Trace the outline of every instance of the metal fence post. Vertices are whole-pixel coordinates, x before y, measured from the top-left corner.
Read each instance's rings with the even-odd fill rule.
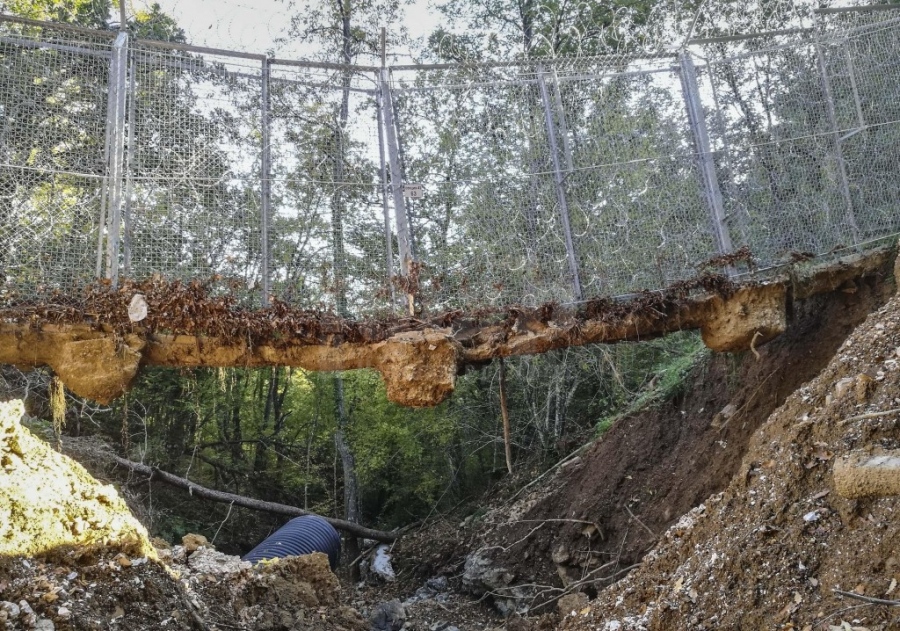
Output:
[[[558,124],[560,131],[561,142],[567,171],[571,174],[574,170],[572,150],[569,140],[569,132],[560,87],[560,82],[555,67],[552,72],[552,76],[555,89],[554,95]]]
[[[409,229],[402,186],[402,179],[399,161],[399,150],[394,118],[393,103],[389,80],[388,69],[382,67],[380,86],[384,111],[384,129],[386,138],[391,177],[391,188],[393,197],[399,249],[401,274],[405,277],[409,275],[412,258]],[[413,310],[412,301],[413,297],[409,295],[409,309]]]
[[[539,65],[536,71],[545,117],[546,128],[551,154],[555,185],[558,202],[560,206],[560,214],[564,235],[570,274],[572,278],[573,292],[576,301],[582,300],[582,291],[577,259],[575,253],[570,222],[569,211],[564,188],[564,179],[560,164],[555,124],[543,70]]]
[[[835,158],[838,164],[841,192],[845,202],[846,212],[846,220],[851,228],[854,242],[859,242],[859,231],[854,212],[853,205],[842,147],[842,141],[835,111],[834,100],[830,81],[828,77],[826,61],[820,45],[817,41],[815,47],[825,101],[827,118],[832,129],[835,153]]]
[[[106,271],[106,276],[111,282],[112,287],[117,287],[119,272],[119,259],[122,210],[125,132],[127,84],[128,33],[123,31],[118,34],[113,46],[111,61],[111,76],[112,82],[110,86],[111,97],[109,103],[112,109],[110,117],[112,122],[111,131],[112,142],[109,154],[109,196]]]
[[[136,69],[133,61],[130,69],[129,90],[128,115],[127,150],[125,170],[126,174],[126,179],[124,203],[123,230],[123,271],[126,277],[130,277],[132,273],[132,241],[133,231],[132,208],[134,185],[134,174],[136,118]]]
[[[268,307],[271,293],[270,270],[270,253],[269,230],[271,194],[271,153],[270,130],[270,62],[268,58],[264,58],[261,63],[261,153],[260,176],[260,253],[261,301],[263,308]]]
[[[734,250],[727,224],[723,200],[715,169],[703,107],[701,101],[695,67],[689,53],[683,51],[680,55],[680,73],[683,92],[690,128],[694,143],[701,179],[711,218],[718,254],[727,254]]]
[[[115,95],[114,91],[116,66],[113,62],[111,56],[110,58],[106,115],[103,162],[105,172],[101,181],[100,200],[100,210],[97,225],[98,229],[97,236],[96,261],[95,275],[98,279],[104,276],[105,231],[107,222],[107,215],[110,179],[109,175],[111,149],[113,142],[113,122]]]
[[[381,80],[380,74],[376,74],[376,82],[379,86],[375,93],[376,121],[378,133],[379,167],[383,216],[383,224],[385,244],[385,268],[387,285],[391,298],[391,305],[396,299],[393,284],[391,280],[393,267],[393,252],[388,195],[388,186],[387,169],[383,134],[382,131],[384,127],[383,116],[383,97],[380,84]]]

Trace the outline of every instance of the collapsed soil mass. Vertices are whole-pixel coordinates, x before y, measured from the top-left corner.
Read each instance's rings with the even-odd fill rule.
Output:
[[[267,309],[247,311],[237,308],[233,294],[212,296],[207,285],[197,281],[188,284],[151,279],[141,283],[126,282],[116,290],[104,285],[90,288],[81,299],[56,294],[41,304],[23,304],[0,311],[0,362],[25,367],[49,365],[70,389],[79,396],[106,403],[126,392],[143,364],[178,367],[289,365],[315,370],[379,369],[390,400],[411,407],[434,406],[453,392],[457,374],[467,366],[484,364],[498,357],[544,353],[558,348],[630,340],[645,340],[679,330],[700,329],[706,346],[717,351],[735,352],[759,347],[785,331],[790,303],[838,288],[882,267],[894,253],[887,247],[810,266],[801,274],[782,275],[764,283],[750,282],[739,285],[720,274],[707,272],[658,292],[644,292],[623,302],[605,298],[591,300],[575,310],[548,303],[532,310],[514,306],[467,316],[457,310],[426,319],[408,318],[349,320],[330,313],[297,310],[277,301]],[[137,323],[129,319],[129,304],[137,297],[146,302],[147,314]]]

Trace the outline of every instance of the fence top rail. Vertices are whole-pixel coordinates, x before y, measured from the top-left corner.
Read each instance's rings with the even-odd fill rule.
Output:
[[[674,50],[654,53],[627,53],[576,57],[536,58],[502,61],[471,61],[447,63],[390,65],[390,70],[396,71],[439,70],[468,69],[517,67],[528,66],[566,64],[582,64],[604,62],[608,63],[613,62],[619,63],[629,61],[665,59],[673,59],[678,56]]]
[[[380,67],[367,65],[343,64],[331,62],[327,62],[304,60],[294,60],[279,58],[269,58],[269,64],[292,66],[296,67],[311,68],[334,70],[348,70],[353,72],[366,73],[371,73],[380,71]]]
[[[156,48],[171,50],[178,50],[182,51],[221,56],[227,56],[262,61],[267,59],[267,56],[262,54],[248,53],[215,48],[206,47],[156,40],[139,38],[134,40],[139,44]]]
[[[801,34],[805,34],[815,30],[811,28],[793,28],[791,29],[786,29],[755,33],[703,38],[696,38],[686,41],[687,45],[694,45],[718,43],[724,43],[766,38],[785,35]]]
[[[870,12],[894,10],[900,10],[900,5],[896,4],[877,4],[877,5],[842,7],[822,8],[814,9],[813,13],[822,15],[843,13],[860,12]]]
[[[89,56],[108,58],[112,55],[108,49],[93,49],[76,46],[58,44],[16,37],[12,37],[0,36],[0,42],[22,47],[26,48],[41,49],[49,49]]]

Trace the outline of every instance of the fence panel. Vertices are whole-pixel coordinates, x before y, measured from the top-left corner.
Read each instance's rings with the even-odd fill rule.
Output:
[[[0,267],[3,271],[2,302],[11,303],[33,298],[38,291],[61,291],[75,294],[95,277],[99,225],[105,185],[106,165],[105,152],[107,101],[112,34],[92,34],[0,21]]]
[[[642,289],[661,287],[696,274],[696,264],[716,253],[709,208],[704,196],[693,139],[690,130],[677,61],[672,56],[653,60],[627,60],[611,67],[578,65],[559,72],[559,87],[572,146],[572,171],[567,180],[573,207],[573,221],[586,295],[617,295]]]
[[[829,110],[831,105],[820,68],[815,43],[786,47],[774,47],[708,63],[705,78],[718,104],[720,142],[729,152],[720,162],[719,172],[732,232],[737,243],[748,245],[762,262],[788,261],[791,252],[825,253],[840,243],[853,243],[852,228],[836,144],[836,131]]]
[[[251,307],[274,296],[299,307],[327,309],[357,317],[407,312],[406,294],[415,294],[413,312],[559,302],[659,288],[697,274],[699,261],[747,244],[763,267],[788,262],[798,253],[823,254],[900,233],[900,37],[896,11],[829,13],[813,29],[787,21],[771,37],[707,37],[681,53],[385,69],[275,60],[256,55],[117,39],[126,56],[113,55],[117,34],[0,18],[0,265],[5,272],[0,303],[8,305],[58,292],[77,293],[97,276],[216,281]]]
[[[896,184],[900,168],[900,71],[900,39],[897,35],[900,19],[888,23],[864,21],[830,36],[826,31],[822,48],[826,67],[834,95],[841,147],[859,234],[855,242],[864,242],[900,230],[900,191]]]
[[[217,276],[231,282],[231,290],[246,298],[261,285],[260,161],[261,157],[261,65],[250,60],[161,49],[140,44],[132,46],[129,79],[129,100],[126,148],[126,202],[123,214],[123,276],[143,279],[156,273],[167,278],[208,280]]]
[[[407,207],[413,239],[414,258],[424,265],[419,281],[422,300],[435,309],[521,303],[534,305],[549,301],[567,301],[572,299],[572,284],[551,158],[548,147],[546,122],[536,66],[497,68],[481,67],[395,72],[393,86],[405,181],[424,184],[425,198],[408,200]]]
[[[272,67],[272,188],[273,212],[271,241],[274,294],[291,303],[308,308],[332,308],[344,313],[368,314],[390,308],[390,279],[385,268],[383,207],[375,103],[375,76],[370,72],[278,64]]]

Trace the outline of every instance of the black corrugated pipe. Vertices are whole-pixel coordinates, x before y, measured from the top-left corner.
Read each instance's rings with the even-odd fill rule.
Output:
[[[281,528],[269,536],[243,557],[243,560],[255,563],[269,559],[297,556],[318,552],[327,554],[332,571],[337,567],[341,551],[341,541],[338,532],[323,518],[311,515],[293,518]]]

